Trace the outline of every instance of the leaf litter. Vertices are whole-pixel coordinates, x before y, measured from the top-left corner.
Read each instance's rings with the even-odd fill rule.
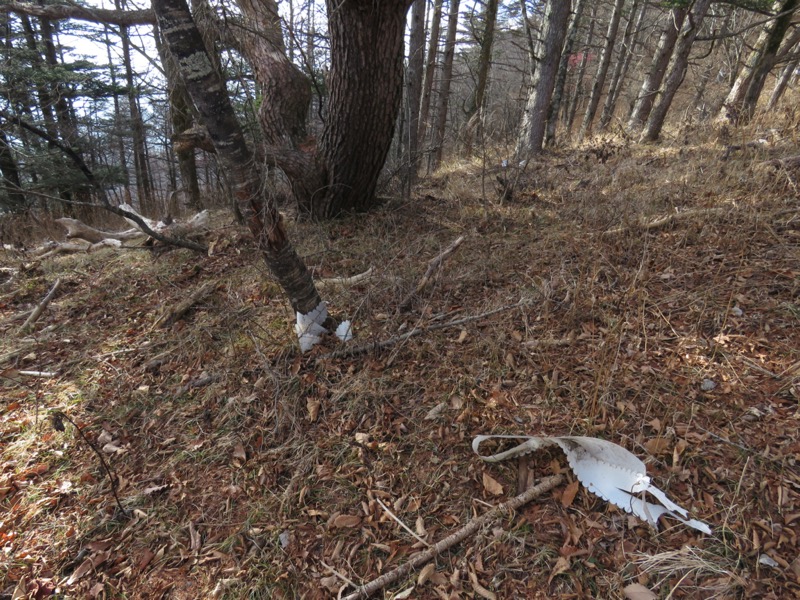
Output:
[[[423,182],[413,208],[392,202],[374,214],[317,226],[298,224],[293,234],[314,272],[345,277],[375,267],[370,279],[325,290],[331,313],[352,318],[356,340],[380,340],[532,298],[536,301],[449,329],[432,330],[379,351],[348,358],[315,360],[341,342],[330,340],[304,357],[292,345],[293,314],[256,259],[248,238],[230,229],[212,257],[196,257],[181,249],[154,260],[141,253],[59,256],[21,272],[12,288],[0,288],[0,368],[57,374],[51,377],[0,378],[3,404],[0,414],[3,593],[25,590],[36,597],[220,597],[329,598],[389,571],[509,496],[521,484],[567,469],[558,451],[538,453],[523,469],[512,461],[486,470],[468,447],[474,434],[591,436],[618,443],[637,456],[672,499],[715,528],[706,538],[678,524],[659,532],[568,483],[446,552],[392,589],[410,597],[786,598],[800,594],[797,410],[800,387],[797,193],[761,173],[745,155],[720,164],[714,145],[699,143],[650,162],[654,148],[621,147],[602,165],[576,150],[546,157],[528,170],[513,199],[479,198],[481,165],[463,160]],[[55,410],[68,414],[110,462],[126,517],[116,508],[107,476],[71,426],[54,431],[46,415]],[[409,296],[429,260],[463,233],[466,241],[403,314],[392,309]],[[155,327],[160,308],[178,303],[207,281],[217,290],[167,328]],[[63,287],[26,339],[9,334],[59,277]],[[722,206],[724,211],[697,213],[659,227],[638,227],[676,209],[700,211]]]

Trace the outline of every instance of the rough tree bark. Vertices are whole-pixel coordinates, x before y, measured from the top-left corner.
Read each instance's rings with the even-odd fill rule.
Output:
[[[641,136],[641,141],[654,141],[658,139],[668,112],[677,91],[684,79],[688,67],[689,57],[694,41],[701,27],[712,0],[696,0],[691,12],[686,19],[669,65],[668,71],[659,97],[648,118],[647,124]]]
[[[498,0],[488,0],[485,6],[484,15],[484,30],[480,42],[480,50],[477,82],[474,90],[470,97],[466,112],[467,124],[465,131],[465,145],[467,155],[471,154],[472,148],[473,133],[477,131],[479,139],[482,133],[480,124],[483,117],[483,108],[491,61],[495,27],[498,9]]]
[[[545,145],[549,146],[555,143],[558,115],[560,111],[569,68],[569,61],[577,36],[583,12],[586,5],[586,0],[577,0],[560,60],[556,80],[548,113],[545,136]]]
[[[649,115],[669,63],[679,33],[688,10],[687,6],[677,6],[666,14],[666,26],[662,33],[649,70],[643,82],[632,112],[627,125],[629,131],[638,133],[642,129]]]
[[[428,127],[428,123],[430,108],[431,95],[438,51],[443,0],[436,0],[434,4],[431,20],[429,43],[425,66],[425,71],[421,101],[419,121],[418,139],[420,144],[424,144]]]
[[[613,53],[622,12],[625,0],[615,0],[606,35],[605,41],[592,87],[590,98],[578,136],[578,141],[582,141],[585,137],[591,133],[592,123],[595,117]]]
[[[425,12],[426,0],[415,0],[412,5],[411,18],[411,24],[406,92],[408,111],[407,131],[408,145],[408,175],[406,179],[406,184],[410,189],[417,177],[417,168],[419,160],[419,125],[425,54]]]
[[[436,118],[433,134],[433,148],[429,170],[435,170],[440,164],[442,159],[451,84],[452,80],[453,63],[458,22],[459,0],[450,0],[448,26],[443,61],[441,69],[441,77],[438,89],[438,102]]]
[[[542,151],[547,113],[553,91],[570,12],[570,2],[562,0],[549,0],[545,10],[545,18],[543,36],[542,53],[526,106],[520,134],[517,142],[516,155],[518,159],[524,159]]]
[[[266,263],[287,295],[294,310],[303,315],[312,313],[320,304],[321,300],[308,270],[290,243],[281,217],[274,205],[265,198],[262,173],[245,141],[242,130],[237,120],[224,83],[210,60],[199,32],[193,21],[185,0],[154,0],[153,4],[164,39],[179,65],[188,91],[207,129],[220,161],[232,185],[238,207],[255,239]]]
[[[614,68],[598,126],[601,131],[606,128],[612,119],[622,85],[636,47],[638,36],[647,7],[647,0],[640,5],[639,0],[634,0],[624,33],[621,49]]]
[[[774,109],[785,91],[791,78],[794,74],[800,65],[800,55],[785,66],[778,79],[768,102],[766,109],[770,110]]]
[[[586,42],[581,53],[581,58],[575,78],[575,82],[573,92],[568,104],[568,108],[564,113],[564,120],[567,131],[571,131],[575,116],[580,102],[584,94],[584,78],[588,61],[590,50],[593,44],[596,18],[596,4],[592,3],[589,21],[589,26],[586,37]]]

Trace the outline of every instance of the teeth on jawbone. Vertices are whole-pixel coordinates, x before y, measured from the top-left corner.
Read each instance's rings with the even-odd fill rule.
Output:
[[[556,437],[516,436],[480,436],[475,437],[472,444],[474,452],[486,462],[497,462],[527,454],[546,446],[559,445],[565,453],[570,466],[581,483],[593,493],[634,515],[658,529],[658,518],[664,515],[670,516],[699,531],[711,535],[711,528],[704,522],[688,518],[688,512],[670,500],[663,491],[651,484],[644,463],[627,450],[611,442],[595,438],[574,436]],[[512,449],[497,454],[486,456],[479,454],[479,444],[488,439],[518,439],[524,441]],[[660,505],[643,500],[645,492],[659,501]]]

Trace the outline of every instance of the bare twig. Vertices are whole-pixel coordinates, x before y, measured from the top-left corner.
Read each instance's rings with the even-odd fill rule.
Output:
[[[641,231],[650,231],[662,228],[676,221],[699,216],[707,216],[726,212],[731,209],[725,207],[716,207],[718,208],[699,209],[673,213],[648,221],[643,220],[636,224],[630,227],[626,226],[620,226],[603,232],[602,236],[607,236],[620,234],[632,229],[637,229]]]
[[[21,335],[25,334],[39,318],[54,296],[61,284],[61,280],[59,277],[47,294],[20,328],[18,333]]]
[[[459,236],[454,242],[438,255],[430,261],[427,270],[417,285],[414,291],[409,294],[400,306],[400,311],[406,311],[410,307],[413,300],[419,294],[428,286],[434,275],[439,269],[443,263],[461,244],[465,240],[465,236]]]
[[[398,343],[427,332],[454,327],[486,318],[495,314],[528,305],[532,300],[524,299],[514,304],[502,306],[483,313],[444,323],[438,323],[424,327],[417,327],[406,333],[381,341],[372,342],[358,346],[343,348],[320,356],[317,360],[335,358],[350,357],[393,346]]]
[[[197,303],[201,301],[215,289],[216,285],[216,281],[210,281],[205,283],[196,290],[189,296],[174,306],[165,308],[162,313],[158,316],[153,326],[165,328],[170,326],[177,321]]]
[[[340,285],[342,286],[353,285],[371,277],[373,273],[373,267],[369,267],[365,272],[348,277],[336,277],[320,279],[316,283],[318,288],[328,285]]]
[[[418,535],[412,530],[383,503],[379,498],[374,498],[377,502],[383,509],[387,514],[390,517],[399,525],[413,537],[425,546],[430,548],[430,544]]]
[[[454,533],[438,542],[430,548],[411,557],[408,562],[360,587],[354,592],[345,597],[344,600],[354,600],[365,598],[388,585],[408,575],[415,569],[423,565],[444,551],[459,543],[491,522],[509,512],[517,509],[561,484],[564,479],[563,475],[557,474],[544,479],[536,486],[529,489],[508,501],[497,506],[478,518],[472,520]]]

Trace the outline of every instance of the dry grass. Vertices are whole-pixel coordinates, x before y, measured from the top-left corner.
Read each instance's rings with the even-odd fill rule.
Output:
[[[0,286],[0,357],[23,346],[14,329],[60,276],[63,288],[18,356],[7,359],[0,368],[58,371],[57,378],[18,379],[1,370],[3,468],[0,481],[3,594],[25,582],[29,591],[57,586],[64,598],[330,598],[347,579],[362,583],[404,562],[419,542],[386,514],[378,499],[426,541],[436,541],[498,501],[481,484],[486,471],[513,495],[517,477],[514,465],[484,466],[471,453],[469,439],[478,433],[592,434],[620,443],[645,459],[656,483],[716,531],[706,540],[679,526],[655,533],[583,491],[564,507],[557,491],[438,558],[434,575],[412,592],[414,598],[472,597],[485,588],[500,598],[621,598],[624,585],[640,581],[665,598],[787,598],[799,592],[797,550],[800,479],[796,420],[800,378],[800,291],[797,174],[761,168],[763,160],[796,154],[796,123],[785,120],[768,144],[729,153],[710,133],[645,148],[610,139],[548,156],[525,168],[510,199],[498,195],[499,158],[451,164],[423,183],[409,204],[389,203],[373,214],[322,225],[297,225],[292,235],[317,277],[350,276],[374,266],[375,276],[352,287],[331,286],[324,291],[333,315],[354,320],[358,342],[385,339],[412,328],[459,318],[529,298],[533,303],[461,327],[428,332],[383,351],[348,359],[318,360],[334,343],[301,357],[292,344],[292,314],[247,240],[227,228],[211,259],[176,250],[155,260],[143,253],[62,256],[30,267]],[[54,408],[68,414],[106,454],[119,479],[116,487],[129,517],[119,514],[96,458],[70,427],[54,432],[45,415]],[[432,258],[462,234],[468,238],[408,313],[396,311]],[[161,308],[178,302],[206,281],[216,281],[216,290],[169,330],[153,326]],[[559,468],[557,452],[536,458],[541,476]],[[762,135],[758,125],[734,134],[748,141]],[[416,585],[411,579],[391,588],[395,593]]]

